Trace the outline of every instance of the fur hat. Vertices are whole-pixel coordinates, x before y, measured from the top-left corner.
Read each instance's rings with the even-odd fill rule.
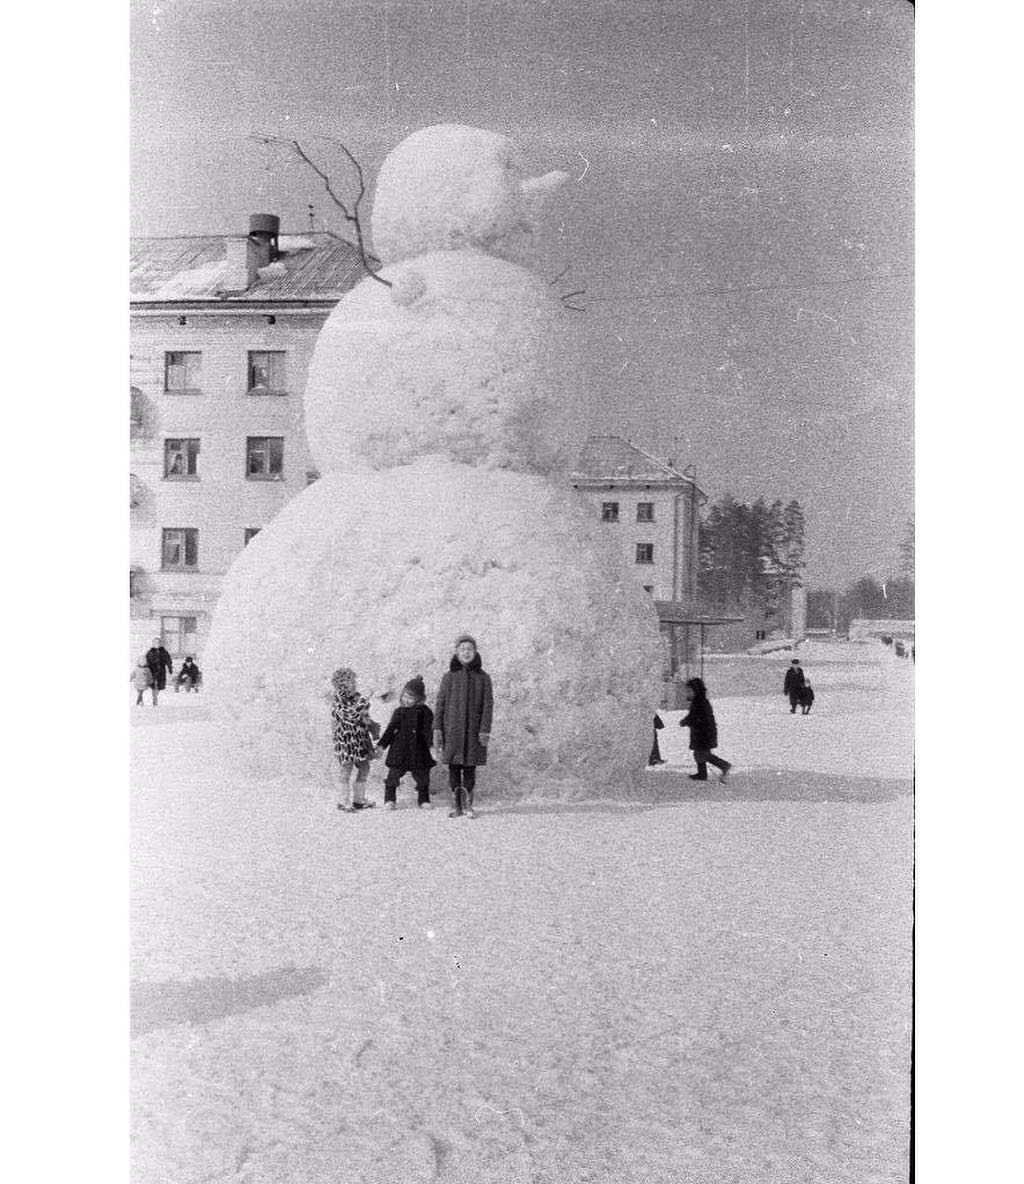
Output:
[[[334,686],[339,689],[346,686],[354,688],[356,681],[356,673],[350,668],[340,668],[335,671],[331,677],[331,681]]]
[[[473,645],[475,649],[479,649],[475,637],[467,633],[462,633],[455,639],[455,648],[457,649],[460,644],[467,642]]]
[[[422,675],[417,674],[404,685],[402,694],[408,693],[414,696],[421,702],[425,700],[426,696],[425,685]]]

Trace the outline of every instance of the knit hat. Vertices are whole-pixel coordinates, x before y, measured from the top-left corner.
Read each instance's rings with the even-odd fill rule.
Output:
[[[475,649],[478,649],[477,641],[473,636],[467,633],[462,633],[455,639],[455,648],[456,648],[465,641],[473,645]]]
[[[350,668],[339,668],[333,674],[331,680],[333,685],[337,688],[344,686],[354,687],[356,680],[355,672]]]
[[[417,674],[404,685],[403,690],[403,694],[408,693],[412,695],[422,702],[426,697],[425,685],[422,675]]]

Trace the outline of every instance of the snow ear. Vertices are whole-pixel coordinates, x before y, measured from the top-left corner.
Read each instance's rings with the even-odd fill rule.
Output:
[[[426,281],[422,274],[418,271],[410,269],[405,271],[393,280],[390,294],[392,302],[403,307],[408,307],[421,297],[426,292]]]

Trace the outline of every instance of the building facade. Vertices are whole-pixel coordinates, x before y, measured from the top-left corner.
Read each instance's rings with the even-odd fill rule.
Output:
[[[695,602],[697,591],[697,537],[700,506],[706,499],[694,478],[659,460],[617,435],[592,436],[587,440],[570,478],[572,486],[594,505],[605,527],[620,549],[625,568],[656,601]]]
[[[131,258],[131,652],[142,652],[159,635],[177,662],[186,654],[201,655],[222,578],[245,544],[316,476],[305,440],[301,405],[308,365],[318,332],[338,299],[366,274],[353,246],[326,234],[281,236],[274,216],[253,215],[248,235],[134,240]]]

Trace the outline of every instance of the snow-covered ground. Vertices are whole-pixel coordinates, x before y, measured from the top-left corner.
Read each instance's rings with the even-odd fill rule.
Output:
[[[591,802],[569,806],[489,802],[484,770],[475,822],[417,810],[404,786],[397,813],[337,814],[331,786],[245,784],[218,756],[217,730],[201,697],[171,695],[133,714],[133,1172],[136,1184],[418,1184],[573,1184],[888,1183],[907,1179],[910,1031],[912,666],[879,658],[809,671],[820,696],[810,717],[792,716],[781,693],[715,696],[714,662],[706,670],[725,754],[737,767],[729,784],[690,782],[686,735],[669,712],[661,735],[669,766],[648,775],[643,796],[624,800],[610,789]]]

